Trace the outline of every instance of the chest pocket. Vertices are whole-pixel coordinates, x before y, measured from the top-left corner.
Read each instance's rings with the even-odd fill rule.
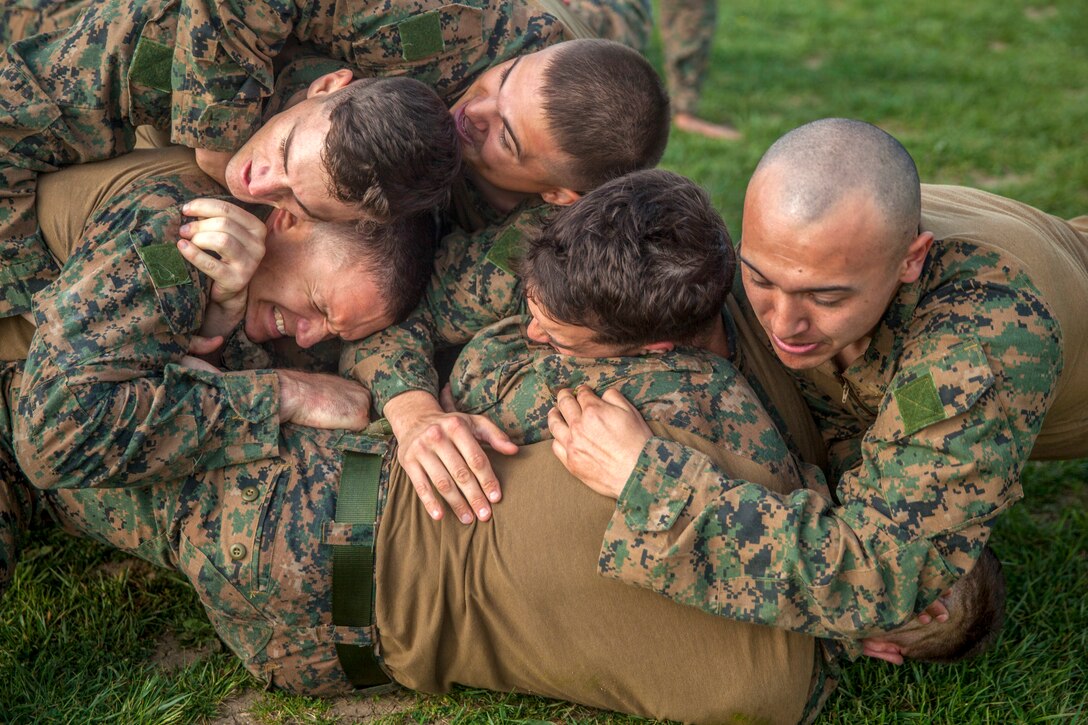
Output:
[[[937,364],[912,366],[896,375],[882,404],[880,413],[865,437],[870,440],[898,441],[926,427],[967,413],[995,383],[995,377],[980,342],[972,338],[951,344]]]
[[[382,75],[397,75],[409,71],[411,76],[435,87],[439,94],[444,96],[447,88],[456,84],[485,51],[482,9],[459,4],[445,4],[427,12],[419,13],[400,21],[382,26],[372,33],[358,40],[353,47],[354,61],[360,68],[380,71]]]

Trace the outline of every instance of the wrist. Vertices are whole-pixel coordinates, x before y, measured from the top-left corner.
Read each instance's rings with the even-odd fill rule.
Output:
[[[298,382],[288,370],[273,370],[278,387],[279,419],[281,423],[288,421],[294,414],[300,398]]]
[[[400,394],[388,401],[384,407],[383,414],[392,428],[395,435],[399,438],[414,426],[422,418],[435,415],[440,415],[444,412],[438,400],[430,392],[418,390],[411,390]]]

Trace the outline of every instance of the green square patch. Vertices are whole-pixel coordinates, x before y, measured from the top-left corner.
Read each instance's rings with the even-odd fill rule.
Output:
[[[904,424],[904,434],[908,434],[947,417],[931,374],[927,373],[912,382],[898,388],[892,393],[899,408],[900,415]]]
[[[445,48],[441,24],[441,19],[438,11],[431,11],[405,20],[397,25],[401,40],[403,58],[407,61],[413,61],[422,59],[440,52]]]
[[[503,231],[496,239],[485,257],[487,261],[509,274],[513,274],[513,259],[521,253],[523,245],[523,233],[516,225],[512,225]]]
[[[141,37],[137,44],[131,64],[129,73],[130,81],[167,93],[171,92],[171,74],[173,51],[171,47],[149,39],[145,37]]]
[[[166,243],[136,248],[151,277],[154,284],[157,288],[167,288],[191,283],[186,262],[175,245]]]

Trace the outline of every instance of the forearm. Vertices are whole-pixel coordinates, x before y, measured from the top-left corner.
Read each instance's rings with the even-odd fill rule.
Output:
[[[193,473],[269,457],[278,454],[279,410],[277,377],[267,370],[220,374],[197,371],[169,363],[158,377],[145,373],[128,380],[92,380],[100,375],[58,377],[41,383],[37,375],[30,379],[38,383],[21,395],[17,425],[17,451],[21,466],[32,483],[41,488],[83,487],[111,487],[158,484]]]
[[[424,312],[418,311],[409,320],[381,331],[361,341],[344,344],[341,354],[340,373],[359,382],[372,391],[374,409],[381,415],[387,415],[385,408],[392,400],[406,393],[421,391],[434,400],[438,392],[438,376],[434,366],[435,334]]]
[[[117,486],[151,482],[199,468],[214,468],[274,454],[278,447],[278,387],[272,374],[260,371],[223,375],[187,369],[175,364],[188,352],[191,337],[199,328],[207,298],[202,277],[183,260],[175,245],[158,240],[177,238],[181,203],[191,193],[205,191],[211,183],[196,171],[189,177],[158,177],[148,184],[135,184],[125,193],[110,200],[84,230],[84,241],[68,261],[58,280],[36,298],[35,319],[38,329],[30,351],[20,393],[17,444],[20,461],[39,486],[78,485]]]
[[[912,532],[863,503],[840,508],[813,490],[778,495],[754,483],[731,479],[699,452],[656,437],[648,442],[620,499],[603,541],[600,565],[603,575],[657,591],[679,602],[722,616],[823,636],[851,638],[897,626],[925,607],[960,575],[933,537]],[[960,523],[959,532],[980,550],[996,512]]]

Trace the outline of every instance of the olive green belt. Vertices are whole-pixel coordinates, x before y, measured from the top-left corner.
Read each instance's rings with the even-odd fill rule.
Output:
[[[374,607],[375,541],[372,535],[365,538],[370,542],[348,545],[334,545],[332,553],[332,617],[335,626],[366,627],[375,624]],[[336,523],[368,526],[373,531],[377,515],[382,462],[382,456],[345,450],[335,515]],[[389,684],[391,680],[380,667],[373,646],[336,643],[336,649],[339,660],[350,682],[357,687],[372,687]]]

